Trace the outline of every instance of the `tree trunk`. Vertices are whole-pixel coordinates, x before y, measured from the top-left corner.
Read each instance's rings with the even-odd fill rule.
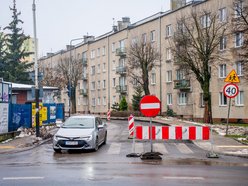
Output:
[[[210,95],[209,91],[203,93],[204,105],[205,103],[204,110],[204,123],[213,123],[212,119],[212,115],[211,102],[211,93]]]

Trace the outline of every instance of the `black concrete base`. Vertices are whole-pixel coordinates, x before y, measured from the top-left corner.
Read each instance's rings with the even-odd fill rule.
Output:
[[[129,153],[131,154],[127,154],[126,157],[140,157],[142,155],[139,153]]]
[[[219,158],[219,156],[213,152],[208,152],[206,155],[207,158]]]
[[[148,152],[141,155],[141,157],[142,160],[162,160],[161,155],[164,155],[159,152]]]

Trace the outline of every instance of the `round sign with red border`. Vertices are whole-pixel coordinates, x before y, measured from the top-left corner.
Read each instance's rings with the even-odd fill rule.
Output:
[[[153,117],[157,116],[160,111],[161,107],[161,105],[160,100],[155,96],[151,95],[147,95],[143,97],[140,102],[140,110],[143,115],[147,117]]]
[[[233,98],[237,96],[239,92],[239,89],[237,85],[232,83],[228,83],[230,84],[226,84],[223,89],[224,95],[229,98]]]

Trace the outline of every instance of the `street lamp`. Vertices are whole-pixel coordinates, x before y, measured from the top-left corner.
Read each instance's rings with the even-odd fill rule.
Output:
[[[68,82],[69,88],[68,92],[69,91],[68,97],[69,95],[69,118],[71,114],[71,96],[72,98],[71,91],[71,83],[72,85],[71,76],[71,68],[72,58],[71,53],[72,49],[71,45],[72,47],[72,42],[75,41],[85,39],[83,38],[75,38],[77,39],[72,39],[70,42],[70,55],[69,60],[70,58],[69,63],[69,77]]]
[[[32,8],[33,12],[33,22],[34,38],[34,45],[35,49],[34,53],[35,61],[34,65],[35,71],[35,92],[36,112],[36,119],[35,117],[36,125],[36,137],[39,137],[40,133],[39,128],[39,122],[40,124],[39,117],[39,93],[38,76],[38,56],[37,44],[36,27],[36,15],[35,13],[36,9],[35,0],[33,0]]]

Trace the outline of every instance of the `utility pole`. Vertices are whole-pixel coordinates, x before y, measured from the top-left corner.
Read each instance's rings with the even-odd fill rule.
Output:
[[[35,57],[35,61],[34,65],[35,69],[35,92],[36,114],[35,120],[36,126],[36,137],[38,137],[40,136],[39,123],[40,125],[39,116],[39,91],[38,74],[38,55],[37,44],[36,27],[36,15],[35,13],[36,9],[35,0],[33,0],[32,11],[33,9],[33,22],[34,38],[34,42],[35,52],[34,50]]]

